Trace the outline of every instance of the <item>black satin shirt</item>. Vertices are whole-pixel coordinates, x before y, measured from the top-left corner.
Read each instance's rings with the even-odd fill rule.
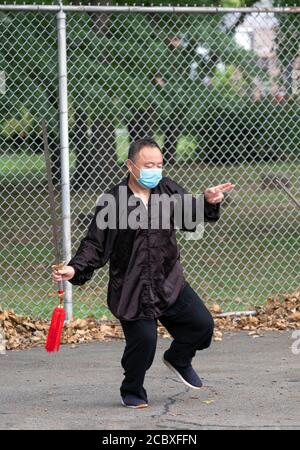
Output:
[[[81,241],[78,249],[73,257],[67,264],[75,268],[75,275],[69,282],[75,285],[82,285],[93,277],[94,270],[103,267],[109,260],[109,280],[107,294],[107,306],[116,318],[124,320],[151,319],[166,313],[169,307],[174,304],[186,282],[180,260],[180,254],[176,239],[176,228],[171,220],[172,225],[170,229],[154,228],[121,229],[118,225],[115,230],[110,228],[100,229],[97,225],[96,216],[102,206],[97,206],[85,237]],[[152,194],[182,195],[188,192],[169,177],[163,177],[157,186],[151,190],[147,211],[148,218],[151,213],[151,202]],[[209,204],[202,194],[202,202],[204,202],[204,222],[216,222],[220,216],[220,204]],[[121,205],[119,193],[119,186],[126,186],[127,197],[134,195],[128,184],[129,174],[122,181],[108,192],[113,195],[119,208],[124,208],[124,201]],[[192,197],[192,209],[198,208],[197,197]],[[196,227],[187,229],[183,224],[179,229],[186,231],[196,231]],[[129,207],[125,210],[128,215],[134,207]],[[174,211],[170,208],[170,214]]]

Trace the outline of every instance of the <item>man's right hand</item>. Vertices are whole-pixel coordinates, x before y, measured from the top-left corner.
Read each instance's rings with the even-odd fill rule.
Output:
[[[75,275],[75,271],[73,267],[71,266],[66,265],[61,269],[59,270],[53,269],[52,276],[52,280],[56,282],[63,281],[67,281],[71,279]]]

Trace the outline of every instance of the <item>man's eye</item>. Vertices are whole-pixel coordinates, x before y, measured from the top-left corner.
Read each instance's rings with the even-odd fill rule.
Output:
[[[157,165],[149,163],[150,164],[145,164],[145,166],[143,167],[148,168],[162,168],[162,165],[160,164]]]

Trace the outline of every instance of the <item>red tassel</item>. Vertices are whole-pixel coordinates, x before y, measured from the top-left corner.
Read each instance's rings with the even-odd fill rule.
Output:
[[[46,351],[49,352],[59,351],[60,345],[61,336],[65,318],[65,312],[64,307],[60,306],[55,308],[53,312],[49,330],[48,333],[47,340],[45,346]]]

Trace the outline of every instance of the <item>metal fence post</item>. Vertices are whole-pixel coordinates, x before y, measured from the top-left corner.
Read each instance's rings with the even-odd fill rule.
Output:
[[[58,57],[59,97],[59,116],[60,138],[61,170],[61,188],[62,210],[62,223],[63,245],[63,258],[67,263],[71,258],[71,244],[70,201],[70,187],[69,164],[69,147],[68,124],[67,72],[66,36],[66,14],[61,8],[57,14],[57,35]],[[64,282],[65,298],[66,321],[72,320],[72,287],[70,283]]]

